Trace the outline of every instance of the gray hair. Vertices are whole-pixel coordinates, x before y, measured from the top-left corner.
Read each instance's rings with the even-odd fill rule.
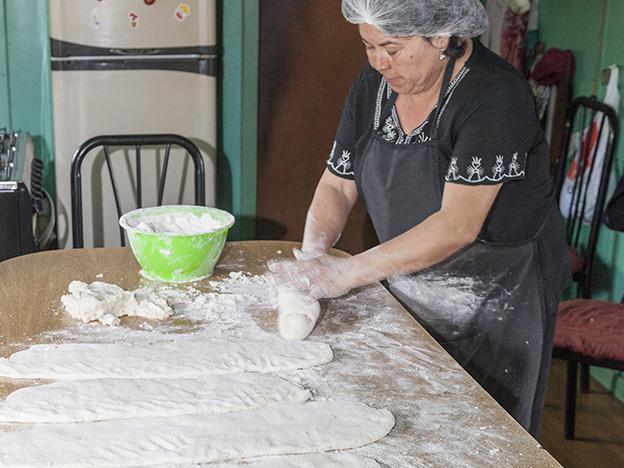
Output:
[[[370,24],[386,35],[395,37],[416,35],[424,37],[444,36],[475,37],[486,31],[488,27],[488,18],[484,7],[479,0],[342,0],[342,13],[348,22],[355,24]]]

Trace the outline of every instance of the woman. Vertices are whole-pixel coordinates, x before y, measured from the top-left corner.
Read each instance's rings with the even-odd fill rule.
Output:
[[[337,297],[358,286],[386,279],[391,291],[489,393],[534,436],[538,431],[550,361],[556,307],[569,278],[562,219],[555,207],[554,187],[548,171],[549,151],[535,113],[533,96],[523,76],[473,38],[487,30],[487,18],[479,0],[342,0],[342,13],[348,21],[357,25],[370,62],[357,77],[347,99],[327,167],[319,183],[307,217],[302,248],[296,254],[298,261],[273,262],[269,267],[277,277],[317,298]],[[326,255],[330,247],[337,241],[358,196],[365,202],[381,245],[348,259]]]

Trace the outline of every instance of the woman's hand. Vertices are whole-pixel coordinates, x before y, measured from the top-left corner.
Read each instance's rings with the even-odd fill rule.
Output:
[[[356,272],[351,258],[343,258],[326,254],[306,260],[274,260],[267,263],[276,283],[294,288],[316,299],[337,297],[345,294],[356,286],[355,282]]]

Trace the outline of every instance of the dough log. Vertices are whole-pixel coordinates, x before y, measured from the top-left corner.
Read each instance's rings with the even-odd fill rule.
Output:
[[[318,301],[292,288],[277,287],[278,328],[280,335],[287,340],[304,340],[312,331],[320,315],[320,305]]]

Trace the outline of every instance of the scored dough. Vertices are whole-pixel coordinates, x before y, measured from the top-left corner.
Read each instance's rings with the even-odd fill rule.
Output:
[[[172,341],[155,342],[150,344],[81,344],[35,345],[26,350],[14,354],[8,358],[0,358],[0,376],[15,378],[37,378],[57,380],[79,380],[99,378],[193,378],[207,375],[246,372],[271,372],[309,368],[330,362],[333,357],[332,349],[325,343],[276,340],[248,340],[240,341],[210,340],[203,338],[179,338]]]
[[[318,301],[292,288],[278,287],[277,292],[278,324],[278,329],[281,336],[288,340],[304,340],[312,331],[319,317],[320,311],[320,305]]]
[[[289,401],[300,402],[308,400],[311,395],[309,391],[272,374],[241,374],[219,375],[195,379],[98,379],[78,381],[64,381],[20,389],[10,394],[4,402],[0,402],[0,422],[73,422],[146,417],[158,417],[205,413],[212,414],[269,406]]]
[[[383,438],[394,426],[394,418],[389,411],[374,409],[358,403],[339,401],[293,403],[254,410],[234,412],[223,415],[189,415],[172,418],[144,418],[73,424],[56,424],[38,425],[30,429],[0,434],[0,465],[45,465],[66,464],[74,466],[128,466],[175,463],[210,463],[264,456],[311,453],[333,450],[343,450],[359,447]]]
[[[322,453],[324,454],[300,455],[296,455],[265,458],[261,460],[248,460],[244,463],[231,463],[202,465],[176,465],[176,468],[379,468],[380,466],[375,460],[349,453]],[[149,468],[166,468],[162,466],[153,466]]]

